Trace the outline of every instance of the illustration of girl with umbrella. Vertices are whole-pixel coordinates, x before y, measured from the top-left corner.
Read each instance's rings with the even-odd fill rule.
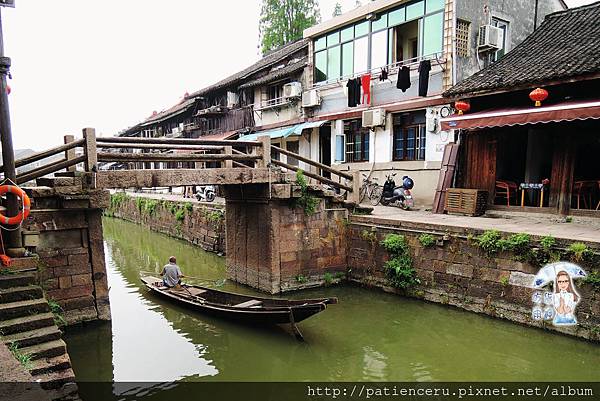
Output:
[[[554,297],[554,306],[556,313],[553,322],[556,325],[573,325],[577,324],[574,312],[576,306],[580,299],[574,288],[570,275],[565,271],[561,271],[556,275]]]

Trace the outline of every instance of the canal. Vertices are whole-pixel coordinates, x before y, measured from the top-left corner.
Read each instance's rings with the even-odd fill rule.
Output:
[[[65,341],[79,382],[259,381],[600,381],[600,347],[590,343],[454,309],[348,285],[337,286],[293,294],[298,297],[337,296],[340,303],[299,324],[307,342],[299,343],[284,328],[257,329],[211,318],[182,308],[148,293],[139,282],[140,271],[158,272],[171,255],[176,255],[184,274],[204,278],[210,283],[225,277],[224,259],[183,242],[152,232],[141,226],[114,219],[104,219],[105,244],[113,321],[105,324],[93,324],[68,330]],[[250,289],[226,282],[224,289],[252,294]],[[83,394],[83,400],[101,399],[97,393]],[[128,390],[125,386],[115,392]]]

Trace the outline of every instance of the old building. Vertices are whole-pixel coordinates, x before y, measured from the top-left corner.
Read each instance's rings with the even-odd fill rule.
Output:
[[[488,190],[490,207],[516,211],[526,210],[600,217],[600,171],[597,160],[600,153],[600,99],[600,2],[590,5],[555,13],[548,16],[537,30],[500,60],[463,81],[443,94],[450,99],[470,103],[470,110],[461,116],[455,115],[441,120],[442,129],[454,129],[461,133],[456,187]]]
[[[449,102],[440,95],[454,84],[499,59],[534,30],[535,20],[542,20],[547,13],[566,8],[561,0],[542,0],[538,2],[511,0],[496,2],[477,0],[430,0],[408,1],[378,0],[306,30],[304,35],[309,41],[309,85],[303,94],[303,104],[307,120],[322,123],[300,139],[300,149],[310,149],[302,154],[344,170],[360,170],[382,180],[391,169],[398,170],[398,175],[409,174],[416,182],[414,193],[418,205],[428,205],[432,203],[445,145],[455,140],[454,130],[440,130],[439,119],[451,113]]]

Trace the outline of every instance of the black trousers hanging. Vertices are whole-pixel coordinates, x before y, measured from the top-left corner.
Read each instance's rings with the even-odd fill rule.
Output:
[[[422,60],[419,66],[419,96],[426,97],[428,92],[429,79],[429,75],[431,68],[431,64],[430,60]]]

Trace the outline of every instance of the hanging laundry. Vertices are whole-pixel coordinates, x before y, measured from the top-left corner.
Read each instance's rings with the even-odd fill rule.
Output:
[[[380,80],[381,81],[386,81],[388,79],[389,73],[388,69],[387,67],[383,67],[381,71]]]
[[[371,76],[370,74],[366,74],[361,76],[361,82],[363,93],[360,104],[371,104]],[[365,100],[366,97],[366,102]]]
[[[419,96],[425,97],[427,96],[429,81],[429,75],[431,68],[431,64],[430,60],[422,60],[419,66]]]
[[[355,91],[355,96],[354,103],[355,101],[355,106],[357,106],[361,104],[361,88],[362,82],[360,77],[354,79]]]
[[[403,90],[401,91],[406,92],[407,89],[411,87],[410,74],[410,69],[408,66],[404,66],[399,70],[398,75],[397,88]]]
[[[354,79],[349,79],[346,85],[348,94],[348,107],[356,107],[355,98],[355,88]]]

